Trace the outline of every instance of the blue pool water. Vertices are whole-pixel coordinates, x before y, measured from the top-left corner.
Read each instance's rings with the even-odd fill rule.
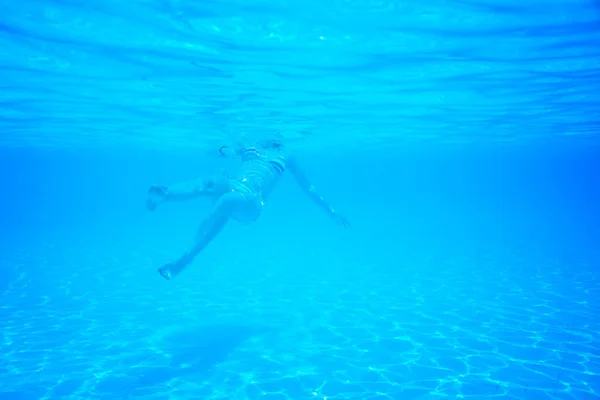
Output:
[[[176,0],[128,1],[0,1],[0,400],[140,399],[144,400],[255,399],[273,400],[600,399],[600,140],[600,5],[592,0],[556,1],[471,0],[443,1],[204,1]],[[167,282],[156,269],[180,254],[212,207],[206,198],[166,205],[151,213],[144,206],[148,187],[235,171],[236,161],[219,157],[219,147],[277,138],[298,158],[318,192],[353,225],[342,229],[305,196],[287,170],[256,223],[246,226],[232,221],[183,274]]]

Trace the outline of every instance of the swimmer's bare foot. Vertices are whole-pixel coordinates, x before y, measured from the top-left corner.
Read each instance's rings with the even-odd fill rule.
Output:
[[[174,264],[167,264],[162,267],[158,269],[158,271],[165,279],[170,280],[174,277],[174,274],[172,269],[173,265]]]
[[[146,201],[146,206],[149,211],[154,211],[159,204],[163,201],[167,194],[168,187],[164,186],[154,185],[149,188]]]

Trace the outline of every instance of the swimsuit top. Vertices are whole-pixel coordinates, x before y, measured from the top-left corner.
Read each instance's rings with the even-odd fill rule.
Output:
[[[241,153],[242,165],[235,180],[240,183],[246,188],[258,196],[261,200],[265,200],[269,193],[273,190],[286,168],[286,161],[284,157],[280,156],[273,157],[268,154],[260,154],[258,150],[253,147],[248,147]]]
[[[279,156],[271,158],[261,155],[256,148],[250,147],[245,149],[242,153],[241,157],[244,162],[251,159],[261,159],[265,161],[271,165],[281,174],[285,171],[286,165],[286,161],[283,156]]]

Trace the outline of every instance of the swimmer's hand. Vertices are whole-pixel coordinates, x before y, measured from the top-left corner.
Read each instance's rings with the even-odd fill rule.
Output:
[[[351,225],[347,218],[338,214],[334,212],[332,215],[332,217],[336,222],[338,225],[344,228],[349,228]]]

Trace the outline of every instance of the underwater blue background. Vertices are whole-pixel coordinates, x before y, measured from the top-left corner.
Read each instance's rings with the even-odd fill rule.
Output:
[[[268,399],[600,399],[600,245],[600,91],[600,8],[595,1],[290,1],[27,1],[0,1],[0,352],[0,399]],[[188,270],[172,281],[163,280],[155,270],[185,249],[211,202],[200,200],[168,205],[150,214],[143,205],[148,187],[235,170],[235,162],[218,157],[219,146],[277,137],[298,156],[318,191],[353,224],[348,230],[337,227],[285,175],[255,223],[245,227],[232,221]]]

